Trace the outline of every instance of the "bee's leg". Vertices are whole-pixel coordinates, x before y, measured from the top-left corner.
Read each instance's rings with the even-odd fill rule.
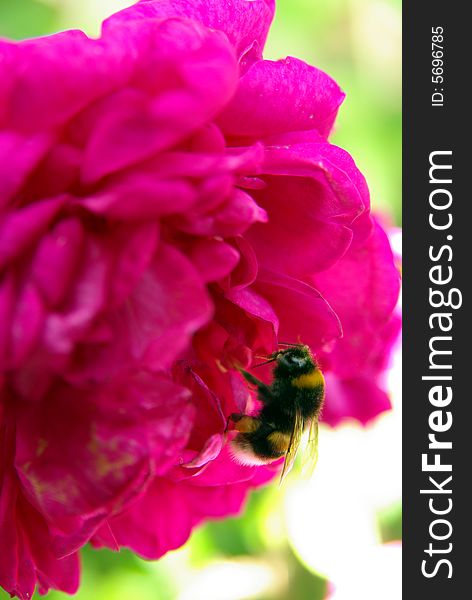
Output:
[[[261,389],[265,387],[268,387],[265,383],[260,380],[247,371],[240,369],[240,371],[243,376],[248,382],[253,384],[259,389]]]
[[[258,391],[258,396],[261,401],[266,402],[270,402],[272,399],[272,392],[270,386],[258,379],[250,373],[240,368],[240,371],[246,380],[256,386]]]

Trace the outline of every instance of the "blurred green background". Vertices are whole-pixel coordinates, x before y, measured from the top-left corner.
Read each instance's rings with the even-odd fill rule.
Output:
[[[321,428],[320,461],[312,482],[299,482],[295,473],[281,489],[275,484],[253,494],[242,517],[206,524],[194,533],[188,545],[155,563],[142,561],[129,552],[83,551],[83,581],[78,600],[121,600],[125,598],[147,600],[321,600],[329,595],[332,600],[398,600],[399,595],[401,520],[400,425],[400,368],[397,356],[388,378],[395,409],[364,430],[350,423],[334,432]],[[274,60],[291,54],[319,67],[335,78],[348,95],[340,111],[332,141],[350,151],[369,182],[374,209],[399,226],[401,222],[401,0],[278,0],[276,17],[264,55]],[[80,28],[97,36],[103,17],[133,2],[124,0],[0,0],[0,36],[18,39],[46,34],[68,28]],[[50,600],[65,599],[64,594],[50,593]],[[0,600],[8,597],[0,591]]]

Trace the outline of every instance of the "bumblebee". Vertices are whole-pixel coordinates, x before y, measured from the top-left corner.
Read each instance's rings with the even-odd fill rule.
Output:
[[[325,381],[322,373],[308,346],[301,344],[284,344],[288,348],[272,353],[263,364],[274,363],[272,385],[267,385],[245,370],[239,369],[244,378],[256,387],[258,398],[263,405],[258,415],[233,414],[229,417],[238,433],[232,442],[232,448],[235,459],[244,464],[265,464],[285,456],[284,464],[281,476],[281,482],[293,465],[303,432],[309,427],[309,443],[307,451],[308,463],[312,468],[316,465],[318,432],[318,422],[325,395]]]

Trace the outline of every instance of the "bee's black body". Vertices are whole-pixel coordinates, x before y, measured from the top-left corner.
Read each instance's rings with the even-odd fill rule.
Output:
[[[232,415],[232,419],[236,424],[236,428],[239,432],[233,443],[236,457],[241,461],[249,464],[270,462],[288,454],[291,450],[296,451],[302,431],[311,423],[317,423],[324,397],[324,379],[318,366],[308,347],[301,344],[297,344],[271,355],[268,362],[275,362],[272,385],[265,384],[246,371],[241,371],[246,379],[257,386],[258,398],[264,406],[256,416]]]

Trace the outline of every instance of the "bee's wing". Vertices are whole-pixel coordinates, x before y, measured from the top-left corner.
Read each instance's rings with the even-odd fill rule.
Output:
[[[303,477],[310,478],[315,468],[318,458],[318,418],[314,417],[311,421],[309,429],[309,434],[308,443],[304,457],[302,468]]]
[[[300,443],[302,436],[304,426],[304,422],[300,411],[296,408],[295,413],[294,423],[288,448],[285,457],[283,468],[281,475],[280,482],[281,484],[285,477],[290,471],[293,465]]]

